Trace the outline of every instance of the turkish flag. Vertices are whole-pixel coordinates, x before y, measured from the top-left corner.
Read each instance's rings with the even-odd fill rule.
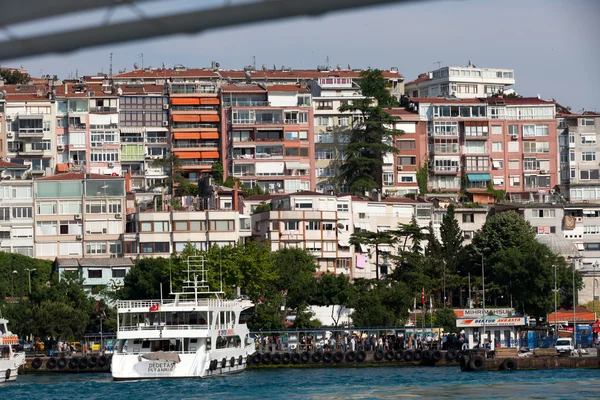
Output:
[[[423,287],[421,297],[422,305],[426,304],[425,303],[425,296],[424,289]]]
[[[151,312],[155,312],[159,311],[160,307],[160,304],[157,303],[153,305],[149,308],[150,313]]]

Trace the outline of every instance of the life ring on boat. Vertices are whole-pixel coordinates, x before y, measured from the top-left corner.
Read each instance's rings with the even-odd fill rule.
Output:
[[[458,354],[456,350],[452,349],[451,349],[446,352],[446,360],[450,361],[454,361],[457,358]]]
[[[399,350],[395,352],[394,357],[396,361],[403,361],[404,357],[404,352],[403,350]]]
[[[429,349],[422,351],[422,355],[424,359],[429,360],[431,359],[432,355],[432,354],[431,350],[427,350]]]
[[[347,362],[355,362],[357,357],[355,352],[353,351],[351,351],[347,353],[345,358]]]
[[[394,352],[389,350],[387,351],[386,351],[384,356],[387,361],[392,361],[394,358]]]
[[[323,355],[323,361],[327,363],[330,363],[333,359],[333,355],[330,351],[326,351]]]
[[[255,353],[252,357],[252,363],[257,365],[261,363],[262,359],[262,357],[260,353]]]
[[[377,350],[374,354],[374,360],[377,361],[381,361],[383,359],[384,355],[383,351],[381,350]]]
[[[420,350],[416,350],[413,355],[413,360],[418,361],[422,360],[423,356],[423,352]]]
[[[56,368],[57,364],[57,360],[53,357],[49,358],[46,363],[46,368],[50,370]]]
[[[230,367],[234,367],[235,365],[235,357],[231,357],[230,362],[229,360]]]
[[[291,360],[291,354],[289,353],[284,353],[281,358],[283,364],[289,364]]]
[[[274,353],[271,357],[271,362],[276,365],[280,364],[282,360],[281,354],[277,353]]]
[[[88,360],[88,364],[90,368],[93,368],[97,366],[98,362],[98,357],[94,356],[91,356]]]
[[[436,362],[440,361],[443,357],[443,356],[440,350],[437,349],[433,351],[431,356],[433,361]]]
[[[477,355],[473,357],[472,357],[470,361],[469,362],[469,366],[471,370],[476,371],[481,371],[485,369],[485,359],[481,356]]]
[[[79,362],[80,364],[79,358],[75,357],[69,360],[69,366],[71,369],[75,369],[79,367]]]
[[[225,368],[227,365],[227,360],[225,356],[221,361],[221,368]]]
[[[88,359],[87,357],[82,357],[80,360],[79,364],[79,368],[82,369],[83,369],[87,368],[89,364]]]
[[[302,353],[300,357],[300,360],[303,364],[309,362],[310,358],[311,358],[310,354],[306,351]]]
[[[241,354],[238,359],[238,365],[242,365],[243,363],[243,357]]]
[[[269,364],[271,362],[272,358],[271,354],[269,353],[263,353],[262,356],[261,362],[264,364]]]
[[[314,363],[320,363],[323,358],[323,353],[316,351],[318,352],[314,352],[311,358]]]
[[[333,356],[333,360],[335,363],[339,363],[343,361],[344,360],[344,356],[342,352],[338,351]]]
[[[357,362],[361,362],[365,361],[366,357],[366,353],[362,350],[358,352],[356,358]]]
[[[8,381],[11,375],[11,370],[9,369],[7,369],[5,373],[5,380]]]
[[[106,356],[100,356],[98,360],[98,367],[103,368],[107,366],[108,364],[108,360]]]
[[[66,361],[65,357],[62,357],[58,360],[57,365],[59,369],[64,369],[67,365],[67,359]]]
[[[505,359],[502,363],[500,367],[501,370],[505,370],[510,371],[515,370],[517,369],[517,365],[516,360],[512,359]]]
[[[42,366],[42,362],[40,358],[36,358],[32,361],[31,365],[33,369],[38,369]]]
[[[404,352],[404,360],[407,362],[412,362],[414,358],[414,356],[413,351],[409,350],[408,350]]]

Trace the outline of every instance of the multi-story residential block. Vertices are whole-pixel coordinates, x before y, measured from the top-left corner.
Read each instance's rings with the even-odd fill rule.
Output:
[[[134,265],[134,261],[130,258],[66,258],[60,257],[55,260],[54,267],[59,275],[59,279],[63,278],[68,274],[72,274],[83,279],[83,289],[88,293],[94,295],[98,295],[100,289],[108,286],[114,289],[123,286],[125,276]]]
[[[455,205],[455,217],[463,234],[463,245],[467,245],[471,243],[475,233],[482,228],[486,221],[490,208],[484,206],[472,204],[468,206],[459,202],[459,196],[453,194],[438,193],[434,194],[426,194],[425,199],[432,202],[434,208],[432,226],[437,237],[441,240],[440,231],[441,225],[444,217],[447,213],[448,206],[452,203]]]
[[[405,92],[412,97],[425,97],[454,96],[458,98],[476,98],[487,97],[498,94],[507,93],[506,89],[515,84],[514,69],[478,68],[470,62],[466,67],[443,67],[428,73],[421,74],[416,80],[405,83]]]
[[[57,160],[56,173],[73,172],[89,172],[90,158],[90,148],[89,95],[87,92],[87,86],[82,82],[65,83],[56,96],[57,102],[57,118],[56,122],[57,144]]]
[[[7,142],[6,133],[7,124],[5,121],[5,101],[3,92],[0,90],[0,158],[5,159],[6,157],[6,140]],[[0,89],[1,89],[3,85],[3,80],[0,84]]]
[[[225,165],[225,177],[230,176],[238,177],[246,187],[258,185],[265,191],[287,193],[314,188],[314,156],[313,111],[311,104],[311,96],[308,89],[295,85],[228,85],[221,88],[223,105],[222,112],[222,132],[228,132],[221,139],[221,147],[228,149]]]
[[[66,173],[34,180],[33,194],[34,208],[36,257],[43,259],[95,257],[101,258],[120,257],[123,253],[122,237],[125,231],[125,183],[123,178],[96,174],[74,173]]]
[[[4,161],[0,161],[0,251],[11,253],[16,253],[32,257],[34,256],[33,208],[32,179],[22,179],[26,173],[28,167],[22,164],[16,164]]]
[[[560,181],[567,189],[563,196],[572,201],[585,201],[600,202],[600,170],[599,166],[600,156],[600,145],[597,141],[597,135],[600,131],[600,114],[591,113],[577,114],[570,114],[564,113],[557,116],[557,133],[559,144],[558,158],[560,169]]]

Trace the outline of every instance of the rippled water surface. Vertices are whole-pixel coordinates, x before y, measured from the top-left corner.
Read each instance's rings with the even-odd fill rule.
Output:
[[[499,398],[538,399],[549,398],[572,399],[591,399],[600,397],[600,370],[558,370],[463,373],[456,367],[438,368],[411,368],[384,367],[376,368],[294,369],[253,370],[232,376],[206,379],[190,379],[123,382],[113,382],[109,374],[21,375],[16,383],[0,385],[0,398],[9,400],[34,399],[121,399],[129,400],[172,399],[198,400],[213,399],[364,399],[415,398],[457,398],[482,399]]]

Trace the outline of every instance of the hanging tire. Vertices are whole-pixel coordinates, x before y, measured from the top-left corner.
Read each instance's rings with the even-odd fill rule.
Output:
[[[469,362],[469,368],[474,371],[483,371],[485,368],[485,361],[484,357],[478,355],[473,357],[472,357],[470,361]]]
[[[414,356],[413,351],[409,350],[408,350],[404,352],[404,360],[407,362],[412,362],[414,358]]]
[[[108,360],[106,356],[100,356],[98,360],[98,366],[99,368],[103,368],[107,366],[108,364]]]
[[[319,352],[314,352],[311,358],[314,363],[320,363],[323,358],[323,353]]]
[[[339,363],[343,361],[344,359],[344,355],[343,353],[338,351],[333,356],[333,360],[335,363]]]
[[[261,360],[262,364],[267,364],[271,363],[272,358],[271,353],[264,353],[262,354],[262,358]]]
[[[384,355],[385,360],[389,361],[393,361],[394,359],[394,352],[390,350],[389,350],[385,352]]]
[[[366,358],[366,353],[362,350],[358,352],[356,358],[357,362],[364,362]]]
[[[289,364],[291,360],[291,354],[289,353],[284,353],[281,358],[283,364]]]
[[[11,370],[9,369],[7,369],[5,373],[5,380],[8,381],[11,375]]]
[[[243,357],[241,354],[238,358],[238,365],[241,365],[239,366],[243,365]]]
[[[300,357],[300,361],[304,364],[310,361],[311,357],[309,353],[306,351],[302,353]]]
[[[282,360],[281,354],[278,353],[274,353],[271,357],[271,363],[272,363],[276,365],[280,364]]]
[[[399,350],[394,353],[394,359],[397,361],[403,361],[404,357],[404,352],[403,350]]]
[[[292,364],[296,364],[300,363],[301,359],[301,358],[300,354],[295,352],[291,356],[291,362]]]
[[[31,364],[32,368],[34,369],[38,369],[42,366],[42,362],[40,358],[34,358],[34,359]]]
[[[98,357],[94,356],[91,356],[88,360],[88,364],[90,368],[95,368],[97,366],[98,362]]]
[[[224,357],[221,361],[221,368],[225,368],[227,365],[227,359]]]
[[[468,371],[470,370],[469,363],[469,357],[465,355],[460,355],[462,356],[459,356],[460,367],[461,371]]]
[[[327,363],[330,363],[333,359],[333,354],[329,351],[328,351],[323,354],[323,361]]]
[[[422,351],[422,355],[425,360],[430,360],[432,358],[432,354],[431,350],[424,350],[426,351]]]
[[[423,352],[420,350],[418,350],[414,352],[413,358],[415,361],[419,361],[422,360],[423,356]]]
[[[212,371],[216,370],[217,366],[217,360],[211,360],[210,364],[209,365],[209,369]]]
[[[517,364],[516,360],[512,359],[505,359],[502,363],[500,367],[501,370],[506,370],[508,371],[517,370]]]
[[[46,368],[50,370],[52,370],[56,368],[57,364],[57,360],[53,357],[49,358],[46,363]]]
[[[58,369],[64,369],[67,365],[68,364],[66,359],[65,357],[61,357],[58,361],[57,363]]]
[[[257,365],[261,363],[262,361],[262,357],[260,353],[255,353],[252,357],[252,364],[256,364]]]
[[[229,361],[229,365],[230,367],[234,367],[235,365],[235,357],[231,357]]]
[[[452,349],[446,352],[446,356],[445,356],[447,361],[453,361],[457,358],[458,354],[456,350]]]
[[[353,351],[351,351],[347,353],[345,358],[347,362],[349,362],[351,363],[356,361],[357,356],[355,352]]]
[[[436,349],[432,352],[431,359],[435,362],[439,362],[443,357],[443,355],[441,351]]]
[[[381,350],[377,350],[374,354],[374,360],[377,361],[381,361],[383,359],[384,355],[383,351]]]
[[[82,369],[84,369],[88,367],[88,358],[86,357],[82,357],[80,360],[79,364],[79,368]]]
[[[79,358],[75,357],[74,357],[69,360],[69,367],[72,369],[77,369],[79,366],[79,362],[80,364]]]

